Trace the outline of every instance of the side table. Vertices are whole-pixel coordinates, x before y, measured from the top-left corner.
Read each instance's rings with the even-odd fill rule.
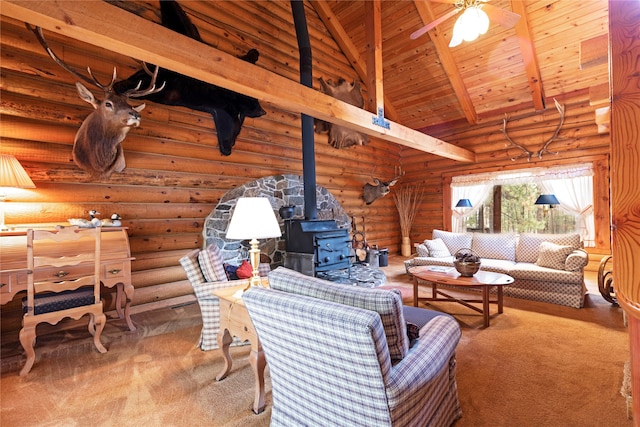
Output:
[[[253,407],[253,413],[258,414],[264,411],[264,372],[266,365],[266,360],[262,347],[247,310],[241,297],[235,294],[242,291],[247,285],[225,288],[213,292],[220,299],[220,331],[217,338],[218,345],[221,349],[226,364],[216,377],[217,382],[223,380],[231,370],[232,360],[229,349],[234,336],[244,341],[249,339],[251,347],[249,359],[255,378],[255,395]]]

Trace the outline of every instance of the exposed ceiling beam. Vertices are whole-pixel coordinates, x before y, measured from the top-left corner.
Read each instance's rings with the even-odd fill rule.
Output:
[[[451,84],[460,105],[467,120],[471,124],[476,124],[478,119],[476,111],[458,68],[447,42],[439,31],[437,26],[429,31],[429,36],[431,39],[442,64],[444,70]],[[422,21],[425,25],[435,20],[436,17],[429,2],[424,0],[415,0],[414,4]]]
[[[124,53],[130,56],[218,86],[268,102],[290,111],[300,112],[322,120],[345,126],[381,139],[451,159],[469,162],[475,162],[475,153],[470,151],[395,123],[390,123],[389,129],[373,125],[371,113],[358,108],[254,65],[248,63],[200,42],[174,32],[160,25],[137,16],[105,2],[3,0],[1,14],[112,51]]]
[[[583,40],[580,44],[580,69],[583,70],[591,67],[608,63],[609,35],[604,33],[603,35],[597,36],[587,40]]]
[[[322,1],[310,0],[311,3],[331,35],[354,68],[361,80],[368,85],[367,70],[366,61],[361,57],[357,48],[353,43],[328,4],[323,0]],[[384,98],[385,116],[392,120],[398,120],[399,115],[386,95]]]
[[[528,16],[526,6],[522,0],[512,0],[511,2],[513,11],[521,16],[515,27],[525,68],[527,78],[533,101],[535,110],[540,111],[546,108],[545,98],[541,76],[531,32],[528,21]]]
[[[365,23],[366,43],[365,47],[367,59],[367,77],[368,99],[369,110],[377,114],[380,108],[384,109],[383,71],[382,54],[381,4],[380,0],[365,1]]]

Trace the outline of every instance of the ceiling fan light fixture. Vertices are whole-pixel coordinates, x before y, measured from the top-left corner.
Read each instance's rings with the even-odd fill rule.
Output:
[[[452,38],[449,47],[454,47],[458,45],[463,41],[472,41],[478,38],[480,34],[485,34],[489,27],[489,19],[485,12],[478,7],[467,7],[463,12],[454,25]]]

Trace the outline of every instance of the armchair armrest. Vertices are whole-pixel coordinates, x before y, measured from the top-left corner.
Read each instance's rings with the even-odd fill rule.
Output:
[[[393,366],[388,381],[389,399],[394,406],[400,403],[399,401],[406,397],[408,392],[417,392],[424,389],[450,360],[455,353],[456,348],[461,336],[461,331],[457,322],[449,316],[437,316],[420,330],[420,336],[403,359]]]

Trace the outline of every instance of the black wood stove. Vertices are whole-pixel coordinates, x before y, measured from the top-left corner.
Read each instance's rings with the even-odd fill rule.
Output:
[[[339,228],[335,220],[302,220],[294,219],[285,221],[285,232],[287,257],[294,268],[308,275],[317,275],[318,273],[340,269],[349,269],[351,264],[350,259],[351,242],[348,229]]]
[[[308,275],[316,275],[321,272],[350,268],[350,241],[348,229],[340,229],[334,220],[317,220],[316,182],[314,140],[314,118],[303,113],[301,117],[303,173],[304,189],[304,204],[305,219],[285,219],[285,227],[286,249],[285,266],[291,268]],[[300,83],[308,87],[313,88],[311,48],[305,14],[305,7],[303,2],[291,2],[292,11],[297,38],[300,57]]]

